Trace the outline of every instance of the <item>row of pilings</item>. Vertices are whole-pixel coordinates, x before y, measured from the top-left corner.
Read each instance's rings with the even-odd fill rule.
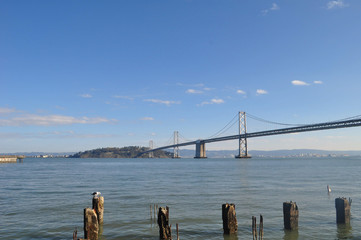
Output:
[[[100,227],[103,223],[104,203],[104,197],[100,196],[94,196],[92,200],[92,208],[84,208],[84,239],[91,240],[97,240],[100,233]],[[172,225],[169,224],[169,207],[158,207],[158,205],[154,205],[154,221],[156,218],[156,209],[157,211],[157,221],[159,228],[159,240],[168,240],[172,239]],[[238,224],[236,214],[236,208],[234,203],[229,204],[227,203],[222,205],[222,210],[223,232],[226,235],[236,234],[238,230]],[[296,202],[289,201],[291,202],[283,202],[283,207],[284,229],[289,230],[297,230],[298,226],[299,210]],[[351,214],[351,199],[348,200],[344,198],[335,198],[336,218],[336,224],[342,224],[349,223]],[[252,230],[253,240],[263,240],[263,216],[260,215],[259,231],[257,231],[257,224],[256,217],[252,215]],[[81,238],[77,238],[77,230],[75,230],[73,234],[73,240],[82,240]],[[178,222],[176,225],[176,239],[179,240],[179,235]],[[153,219],[152,206],[150,204],[150,218]]]
[[[226,235],[236,234],[238,230],[238,225],[237,221],[235,204],[232,203],[230,204],[227,203],[222,205],[222,210],[223,232]],[[284,202],[283,207],[284,229],[289,230],[297,230],[298,228],[299,210],[296,202],[289,201],[291,202]],[[351,211],[350,213],[352,199],[347,200],[347,199],[343,197],[335,199],[336,217],[336,224],[345,224],[350,222]],[[158,218],[159,234],[160,240],[168,240],[172,239],[171,225],[169,225],[169,208],[167,207],[165,208],[159,207]],[[260,215],[260,219],[258,231],[257,230],[257,224],[256,217],[252,215],[252,230],[253,240],[263,240],[263,217],[264,216]],[[178,224],[177,225],[177,240],[179,239]]]

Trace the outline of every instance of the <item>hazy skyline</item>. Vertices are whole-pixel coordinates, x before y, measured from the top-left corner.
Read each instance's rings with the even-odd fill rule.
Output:
[[[271,121],[286,123],[316,123],[342,119],[352,116],[361,115],[361,104],[359,100],[361,68],[361,2],[356,0],[252,1],[218,0],[134,1],[8,1],[0,1],[0,147],[0,153],[33,151],[54,152],[81,151],[102,147],[147,146],[152,138],[156,147],[168,142],[175,130],[188,139],[208,138],[225,126],[240,110]],[[249,150],[263,150],[309,148],[329,150],[361,150],[361,128],[344,129],[249,139]],[[237,141],[207,144],[206,149],[237,149]],[[248,126],[248,132],[280,127],[266,125],[250,120]]]

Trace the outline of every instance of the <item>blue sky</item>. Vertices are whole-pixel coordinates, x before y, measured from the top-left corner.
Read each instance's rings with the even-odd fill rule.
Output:
[[[152,138],[156,146],[161,146],[169,140],[176,129],[186,139],[197,139],[209,137],[227,124],[240,110],[264,119],[285,123],[315,123],[341,119],[361,114],[360,90],[361,86],[361,2],[357,0],[313,0],[291,1],[247,0],[101,1],[8,1],[0,1],[0,153],[27,151],[80,151],[102,147],[147,146]],[[347,129],[250,139],[249,150],[259,150],[309,148],[341,150],[361,150],[361,128]],[[249,132],[280,127],[249,120],[247,126]],[[237,141],[208,144],[206,149],[237,149]],[[235,135],[238,129],[234,127],[230,132]]]

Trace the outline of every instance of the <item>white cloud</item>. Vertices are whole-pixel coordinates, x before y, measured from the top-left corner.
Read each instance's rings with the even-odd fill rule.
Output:
[[[317,84],[323,84],[323,82],[321,81],[315,81],[312,83]]]
[[[299,80],[294,80],[291,82],[293,85],[300,86],[305,86],[309,85],[309,84],[303,81]]]
[[[178,101],[163,100],[157,99],[146,99],[143,101],[157,103],[162,104],[166,104],[164,105],[170,106],[172,104],[179,104],[182,102]]]
[[[82,124],[90,124],[109,123],[116,122],[116,120],[99,117],[94,118],[84,117],[76,117],[60,115],[50,115],[44,116],[32,114],[27,114],[29,115],[17,116],[7,119],[0,119],[0,126],[22,126],[26,125],[39,126],[50,126],[61,125]]]
[[[152,117],[144,117],[140,120],[147,121],[152,121],[155,119]]]
[[[189,89],[185,92],[191,94],[201,94],[204,92],[202,91],[193,89]]]
[[[84,139],[95,138],[106,138],[119,137],[118,135],[112,134],[81,134],[75,133],[72,131],[54,131],[52,132],[40,132],[20,133],[10,133],[4,134],[0,133],[0,138],[5,138],[9,139],[9,138],[22,140],[27,139],[60,139],[58,138],[66,139],[71,138],[69,139],[80,138]]]
[[[327,4],[327,9],[330,9],[343,8],[348,6],[349,5],[345,3],[344,0],[332,0],[334,1],[329,1]]]
[[[264,15],[268,14],[270,11],[275,11],[280,9],[280,8],[276,3],[272,3],[272,6],[270,8],[262,10],[261,13]]]
[[[240,94],[245,95],[247,93],[245,91],[241,90],[237,90],[237,93]]]
[[[222,99],[212,99],[211,102],[215,104],[220,104],[224,103],[224,100]]]
[[[262,95],[267,94],[269,93],[265,90],[261,89],[257,89],[256,93],[258,94],[256,95]]]
[[[5,108],[1,108],[0,106],[0,114],[6,114],[15,112],[15,109]]]
[[[90,94],[81,94],[80,96],[84,98],[91,98],[94,97]]]
[[[199,106],[200,106],[212,104],[222,104],[226,102],[222,99],[216,98],[214,98],[209,101],[205,101],[200,104],[196,105]]]

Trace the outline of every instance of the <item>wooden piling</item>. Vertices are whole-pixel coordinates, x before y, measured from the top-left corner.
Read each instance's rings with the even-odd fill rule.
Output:
[[[92,209],[88,208],[85,208],[84,211],[84,238],[88,240],[98,240],[98,236],[99,226],[98,220],[96,212]]]
[[[177,222],[176,224],[176,228],[177,240],[179,240],[179,226]]]
[[[236,215],[235,206],[232,202],[232,204],[225,203],[227,204],[222,204],[222,214],[223,226],[224,234],[232,234],[238,231],[238,225]]]
[[[252,232],[253,240],[257,240],[257,226],[256,217],[254,216],[252,216]]]
[[[167,206],[166,208],[160,207],[159,209],[158,216],[158,220],[159,232],[160,240],[167,240],[171,239],[171,229],[169,225],[169,209]]]
[[[351,207],[349,202],[346,198],[342,197],[344,198],[337,198],[335,199],[336,215],[336,220],[337,224],[342,224],[349,223],[350,221],[350,214],[351,216],[350,209]]]
[[[159,209],[155,207],[157,206],[154,204],[154,223],[156,220],[156,209]]]
[[[150,205],[150,220],[152,220],[152,205]]]
[[[93,197],[92,202],[92,207],[96,213],[97,214],[98,222],[99,224],[103,224],[104,206],[104,197],[102,196],[98,196],[100,197]]]
[[[73,233],[73,240],[77,240],[78,239],[77,236],[77,229],[76,227]]]
[[[259,230],[259,240],[263,240],[263,217],[264,216],[260,215],[260,219]]]
[[[285,229],[289,230],[293,230],[298,229],[298,221],[299,213],[297,204],[295,202],[289,201],[291,202],[284,202],[283,205],[284,226]]]

